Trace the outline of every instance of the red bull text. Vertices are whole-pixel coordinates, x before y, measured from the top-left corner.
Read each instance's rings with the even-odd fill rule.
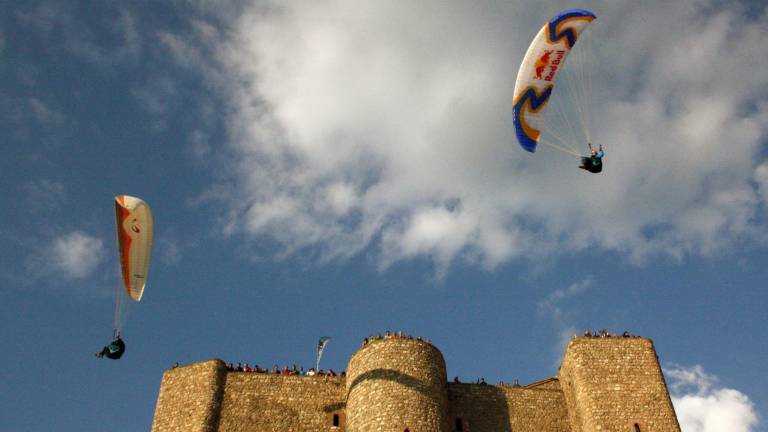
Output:
[[[546,50],[535,63],[535,79],[547,81],[552,81],[554,78],[562,62],[565,55],[565,50]],[[544,74],[547,69],[549,69],[548,73]],[[554,58],[552,57],[554,52]]]

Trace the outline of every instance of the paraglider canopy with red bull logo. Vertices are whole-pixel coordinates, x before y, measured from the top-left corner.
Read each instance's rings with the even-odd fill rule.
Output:
[[[120,335],[123,316],[124,303],[122,298],[125,296],[136,302],[141,301],[146,285],[149,268],[153,239],[154,225],[151,210],[148,204],[139,198],[126,195],[117,195],[115,199],[115,213],[117,246],[121,272],[121,282],[115,294],[114,340],[95,356],[119,359],[125,351],[125,344]]]
[[[592,52],[591,43],[587,42],[578,50],[574,50],[575,45],[596,17],[592,12],[581,9],[570,9],[561,12],[544,24],[532,41],[521,63],[515,83],[513,99],[513,119],[516,136],[521,147],[531,153],[536,152],[539,144],[576,156],[581,157],[576,142],[591,143],[592,135],[590,131],[591,115],[590,103],[591,95],[591,76]],[[601,171],[603,151],[601,146],[597,160],[592,154],[586,163],[582,160],[582,168],[594,173]],[[547,112],[552,100],[559,102],[551,114]],[[577,63],[566,67],[565,63],[571,54],[575,58],[568,62]],[[567,136],[582,133],[582,137]],[[566,78],[561,78],[565,71]],[[573,127],[579,125],[580,129]]]

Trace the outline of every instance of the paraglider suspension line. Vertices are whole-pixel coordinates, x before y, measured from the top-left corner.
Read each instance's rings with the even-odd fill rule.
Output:
[[[541,140],[540,143],[562,152],[573,155],[577,157],[581,157],[582,156],[578,153],[572,150],[566,148],[544,140]]]
[[[117,336],[120,332],[121,310],[121,303],[122,301],[121,290],[118,286],[115,293],[115,302],[114,325],[114,332]]]

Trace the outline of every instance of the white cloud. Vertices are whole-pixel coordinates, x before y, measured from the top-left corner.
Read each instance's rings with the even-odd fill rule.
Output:
[[[151,118],[152,128],[155,131],[163,131],[167,126],[167,117],[170,110],[177,102],[177,97],[179,93],[177,83],[173,80],[169,78],[160,78],[147,83],[142,87],[135,87],[131,92],[133,96],[143,108],[147,111]]]
[[[25,141],[34,137],[35,143],[50,142],[51,133],[64,131],[68,129],[66,116],[52,104],[37,97],[6,97],[0,96],[0,117],[12,124],[13,127],[7,128],[7,135],[19,141]]]
[[[184,252],[184,246],[179,242],[167,237],[161,237],[157,242],[157,248],[161,259],[165,264],[173,266],[177,264],[182,260]]]
[[[29,98],[25,101],[27,102],[29,111],[32,117],[40,124],[47,126],[61,126],[64,122],[64,115],[52,108],[37,98]]]
[[[563,302],[570,298],[578,295],[584,292],[590,287],[592,286],[592,277],[586,277],[585,279],[571,284],[567,288],[553,291],[548,297],[537,304],[537,310],[539,314],[549,316],[555,321],[559,321],[563,319],[563,312],[561,306],[562,302]]]
[[[764,162],[755,169],[755,173],[754,177],[758,185],[758,189],[760,196],[765,204],[768,204],[768,162]]]
[[[58,206],[66,197],[64,186],[60,183],[46,179],[41,178],[26,183],[23,187],[23,191],[25,196],[25,200],[30,209],[37,211],[52,209]]]
[[[768,51],[764,21],[749,20],[735,4],[714,8],[711,1],[700,0],[693,7],[666,2],[599,4],[593,39],[596,51],[596,140],[607,145],[606,168],[602,175],[589,175],[576,169],[577,160],[543,149],[533,156],[518,149],[512,132],[510,100],[518,63],[539,26],[553,11],[546,7],[434,2],[391,3],[334,0],[246,7],[226,37],[198,23],[195,34],[208,45],[221,37],[216,65],[205,65],[214,86],[231,105],[229,123],[235,188],[227,198],[227,232],[272,237],[289,252],[316,246],[328,257],[347,257],[373,246],[382,265],[418,256],[431,257],[440,271],[457,258],[490,267],[509,260],[533,258],[592,247],[623,254],[638,263],[653,256],[712,255],[763,230],[766,223],[759,210],[760,153],[768,128],[768,76],[753,71],[761,70]],[[205,58],[176,36],[161,38],[183,65],[205,64]]]
[[[92,274],[103,260],[105,253],[103,242],[101,239],[79,231],[74,231],[58,237],[54,240],[49,249],[47,255],[47,260],[52,270],[59,270],[56,274],[71,279],[82,279]]]
[[[194,130],[189,133],[188,140],[190,144],[189,151],[190,154],[195,160],[200,162],[205,161],[210,157],[212,151],[212,147],[205,132],[198,130]]]
[[[160,44],[167,49],[177,63],[186,67],[204,67],[206,64],[206,58],[210,53],[203,53],[203,50],[220,37],[219,31],[212,25],[202,21],[196,20],[191,23],[193,34],[192,38],[181,37],[175,34],[167,32],[158,32],[157,36]],[[202,44],[195,41],[202,41]]]
[[[702,366],[698,365],[688,368],[676,365],[663,369],[669,383],[674,407],[683,432],[718,432],[722,431],[737,432],[749,432],[756,431],[759,423],[758,416],[753,403],[748,396],[736,390],[717,386],[717,378],[705,372]]]
[[[53,128],[62,126],[65,121],[65,117],[61,112],[54,108],[49,104],[36,97],[18,98],[7,97],[0,99],[0,112],[9,120],[20,126],[28,126],[35,129],[46,128]]]
[[[574,323],[578,315],[578,309],[571,307],[566,307],[567,302],[582,294],[592,287],[593,283],[593,276],[587,276],[581,280],[571,283],[568,287],[551,292],[548,296],[537,303],[537,313],[542,317],[550,320],[557,333],[557,338],[552,351],[553,357],[553,365],[557,368],[562,360],[562,355],[572,337],[579,333]]]

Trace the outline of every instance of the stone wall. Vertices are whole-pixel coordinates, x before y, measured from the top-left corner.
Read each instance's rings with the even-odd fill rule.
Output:
[[[433,345],[424,341],[402,338],[394,338],[373,341],[353,355],[347,368],[347,408],[348,432],[380,431],[385,432],[403,432],[406,428],[411,432],[434,432],[448,430],[447,378],[443,356]]]
[[[471,384],[449,384],[450,413],[451,431],[458,430],[458,420],[462,423],[461,427],[463,431],[480,432],[569,432],[568,414],[562,392],[554,379],[554,384],[532,388]]]
[[[163,375],[152,427],[152,432],[215,432],[217,428],[222,397],[227,372],[224,363],[220,360],[210,360],[183,367],[167,370]]]
[[[332,431],[333,414],[339,415],[340,427],[336,431],[344,431],[344,404],[346,397],[345,379],[336,377],[300,376],[287,376],[251,373],[229,372],[227,376],[218,432],[282,432]]]
[[[681,432],[679,427],[652,341],[648,339],[636,337],[625,338],[619,337],[598,338],[578,337],[569,343],[560,371],[560,380],[570,417],[571,431],[576,432],[601,431],[634,432],[636,423],[641,432]]]
[[[478,432],[635,432],[635,424],[643,432],[681,432],[653,345],[649,338],[604,338],[575,338],[569,344],[558,376],[523,387],[474,384],[448,384],[443,356],[430,342],[403,338],[376,340],[357,351],[350,359],[346,378],[291,376],[226,371],[223,361],[211,360],[166,371],[163,377],[152,427],[152,432],[366,432],[371,431],[398,432]],[[338,416],[339,426],[333,427],[333,416]]]

